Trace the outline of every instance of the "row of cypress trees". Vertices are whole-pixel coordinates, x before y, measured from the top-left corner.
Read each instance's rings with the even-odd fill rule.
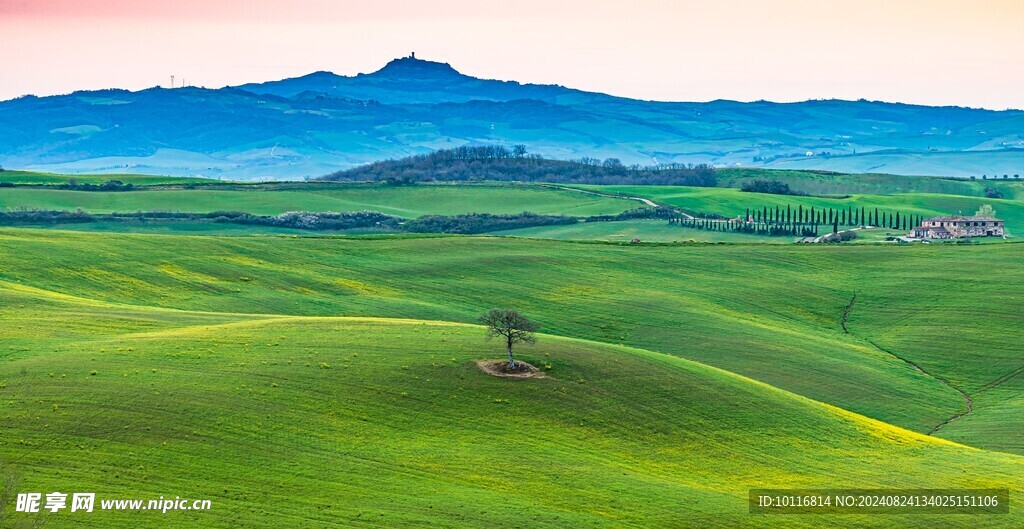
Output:
[[[728,231],[765,235],[817,237],[822,226],[831,227],[833,233],[838,232],[841,227],[870,226],[907,231],[921,224],[922,216],[897,212],[880,211],[877,207],[870,210],[866,207],[828,208],[805,207],[800,203],[795,208],[790,205],[771,208],[765,206],[759,209],[747,209],[744,216],[736,219],[718,219],[677,217],[670,220],[670,224],[699,229],[714,231]]]

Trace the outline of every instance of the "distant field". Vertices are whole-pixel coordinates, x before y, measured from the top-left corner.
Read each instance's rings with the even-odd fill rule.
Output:
[[[629,242],[635,237],[644,242],[682,242],[691,241],[706,242],[761,243],[780,244],[793,242],[794,237],[770,237],[736,233],[707,231],[669,225],[666,220],[630,220],[632,221],[592,222],[568,225],[535,227],[488,233],[493,235],[572,240],[592,240],[622,242]]]
[[[883,212],[931,216],[939,215],[972,214],[983,204],[993,205],[998,217],[1006,221],[1006,225],[1011,234],[1024,234],[1024,202],[976,197],[949,195],[909,193],[890,195],[854,195],[843,199],[750,193],[734,189],[669,186],[579,186],[588,189],[598,189],[603,192],[648,198],[657,202],[688,210],[734,217],[743,215],[749,207],[752,211],[764,207],[785,209],[787,205],[808,207],[841,209],[865,207],[870,211],[876,208]]]
[[[119,192],[74,191],[26,188],[0,188],[0,208],[25,208],[71,210],[78,209],[96,213],[144,211],[183,211],[187,212],[240,211],[262,215],[274,215],[290,211],[375,211],[410,218],[431,214],[449,215],[478,212],[509,214],[527,211],[540,214],[582,216],[612,214],[642,206],[637,202],[623,199],[602,197],[541,187],[501,185],[421,185],[406,187],[355,184],[350,186],[311,186],[301,190],[214,190],[204,189],[182,190],[154,190]]]
[[[709,231],[671,225],[662,220],[635,220],[625,221],[581,223],[572,225],[535,227],[488,233],[494,235],[566,240],[590,240],[616,242],[630,242],[634,237],[644,242],[699,242],[753,244],[793,244],[798,237],[778,237],[729,232]],[[885,241],[886,237],[893,235],[904,235],[902,231],[885,229],[856,230],[857,238],[844,244],[876,243]],[[831,229],[824,229],[822,233],[828,233]]]
[[[333,232],[325,232],[269,226],[193,221],[167,220],[149,220],[132,222],[99,221],[84,223],[68,223],[44,225],[19,225],[19,227],[29,228],[92,232],[117,233],[142,233],[159,234],[245,236],[254,235],[277,235],[318,236]],[[365,233],[367,230],[351,230],[344,233]]]
[[[1007,149],[928,152],[924,151],[892,150],[859,153],[855,155],[834,156],[830,158],[816,157],[805,157],[781,159],[770,164],[771,168],[793,170],[826,169],[848,173],[871,173],[876,172],[921,175],[927,174],[966,177],[973,175],[979,178],[984,174],[989,176],[1006,174],[1012,179],[1014,174],[1021,174],[1024,167],[1024,149],[1018,148]],[[1012,135],[1014,142],[1019,141],[1018,128],[1005,129]]]
[[[835,195],[854,194],[930,193],[984,197],[986,188],[997,189],[1007,199],[1024,199],[1024,183],[1017,179],[972,180],[964,178],[947,178],[868,173],[856,174],[768,169],[718,169],[718,186],[738,188],[745,182],[757,179],[780,181],[788,184],[792,189],[811,194]]]
[[[200,183],[209,183],[218,181],[204,178],[160,176],[133,174],[74,175],[38,172],[5,170],[0,172],[0,182],[7,182],[19,184],[65,184],[72,180],[76,181],[81,184],[100,184],[112,180],[118,180],[126,184],[141,185]]]

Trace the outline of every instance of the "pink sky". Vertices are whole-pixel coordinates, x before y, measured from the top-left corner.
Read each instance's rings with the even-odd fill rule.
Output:
[[[40,95],[109,87],[137,89],[168,83],[171,74],[192,84],[214,87],[300,75],[321,69],[348,75],[376,70],[391,58],[415,51],[419,57],[448,62],[464,73],[481,77],[558,84],[637,98],[682,101],[721,99],[794,101],[817,98],[872,99],[930,104],[954,104],[995,108],[1024,108],[1024,1],[1020,0],[698,0],[558,0],[484,1],[175,0],[0,0],[0,100],[31,93]]]

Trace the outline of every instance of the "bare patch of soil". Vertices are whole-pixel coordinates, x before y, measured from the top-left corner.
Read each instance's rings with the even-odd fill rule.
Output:
[[[517,361],[514,367],[509,367],[509,362],[500,360],[479,360],[474,363],[486,374],[497,377],[518,379],[539,378],[546,378],[546,374],[536,367],[523,361]]]

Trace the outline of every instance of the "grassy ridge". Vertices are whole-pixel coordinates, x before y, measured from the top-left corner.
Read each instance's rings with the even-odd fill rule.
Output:
[[[858,174],[788,170],[734,168],[716,170],[719,186],[739,188],[744,182],[758,179],[780,181],[788,184],[792,189],[811,194],[826,195],[867,194],[928,193],[984,197],[986,188],[992,188],[1002,192],[1007,199],[1024,199],[1024,184],[1017,179],[1006,179],[978,180],[868,173]]]
[[[42,517],[55,527],[274,527],[395,526],[474,527],[777,526],[779,518],[747,515],[748,487],[1009,487],[1018,495],[1024,488],[1022,457],[984,452],[917,435],[692,362],[642,350],[547,336],[521,356],[546,368],[549,379],[504,381],[480,373],[472,361],[502,354],[500,345],[483,342],[480,328],[425,321],[228,315],[160,310],[70,298],[14,285],[0,286],[0,313],[11,332],[4,334],[0,417],[6,429],[0,459],[20,475],[19,490],[89,490],[104,498],[153,498],[170,495],[212,500],[210,512],[53,514]],[[791,527],[933,527],[934,518],[902,516],[816,516],[787,518]],[[1000,528],[1022,521],[1018,512],[1006,516],[950,517],[946,523]]]
[[[240,211],[260,215],[274,215],[290,211],[374,211],[409,218],[430,214],[449,215],[482,212],[497,214],[511,214],[529,211],[540,214],[560,214],[578,216],[614,214],[640,206],[635,201],[597,196],[539,187],[500,185],[424,185],[401,187],[356,184],[351,186],[314,186],[300,190],[216,190],[204,189],[182,190],[175,189],[120,192],[73,191],[30,188],[0,188],[0,208],[20,208],[70,210],[78,209],[98,213],[144,211],[180,211],[204,213],[214,211]]]
[[[935,248],[739,246],[654,247],[583,244],[492,238],[372,239],[256,239],[74,234],[57,231],[2,230],[0,279],[92,299],[192,310],[307,315],[381,316],[469,322],[490,306],[515,306],[536,317],[550,333],[629,345],[697,360],[922,433],[965,408],[961,396],[934,377],[942,377],[969,390],[984,385],[1021,366],[1012,334],[1024,300],[1023,286],[1002,279],[1019,272],[1024,246],[1013,244],[968,248]],[[1013,437],[990,438],[991,429],[959,433],[976,446],[1022,446]],[[861,293],[850,323],[853,335],[844,335],[839,327],[840,314],[855,290]],[[921,374],[896,357],[865,340],[905,355],[910,347],[916,361],[934,376]],[[916,335],[900,324],[923,309],[928,318]],[[918,336],[937,345],[928,348],[900,342],[902,336]],[[966,319],[954,307],[972,307],[978,317]],[[979,357],[963,363],[963,351],[978,351]],[[1022,426],[1019,413],[1003,420]],[[1001,274],[977,274],[979,269],[1000,270]],[[132,259],[146,254],[146,263]]]
[[[101,184],[111,180],[118,180],[126,184],[132,184],[137,186],[171,184],[202,183],[216,183],[216,180],[194,177],[179,177],[133,174],[114,174],[74,175],[28,171],[6,170],[0,172],[0,182],[8,182],[18,184],[43,184],[47,185],[60,184],[66,184],[73,180],[81,184]]]

